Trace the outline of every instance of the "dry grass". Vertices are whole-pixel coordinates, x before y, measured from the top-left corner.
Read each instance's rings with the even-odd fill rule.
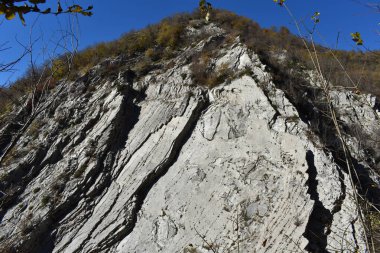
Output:
[[[74,56],[70,73],[68,73],[68,68],[65,64],[65,55],[57,58],[52,64],[48,63],[34,70],[34,75],[41,76],[41,81],[53,75],[50,87],[54,87],[59,79],[66,77],[73,79],[105,58],[123,55],[130,57],[139,56],[145,56],[144,63],[138,63],[136,68],[141,70],[142,74],[149,72],[151,63],[162,59],[171,59],[176,51],[190,45],[195,42],[186,38],[186,27],[190,25],[197,27],[201,26],[198,21],[202,17],[198,11],[191,14],[182,14],[167,18],[158,24],[150,26],[137,32],[133,31],[112,42],[99,44],[81,51]],[[288,29],[284,27],[279,28],[263,29],[256,23],[248,18],[242,17],[227,11],[215,10],[212,16],[214,22],[229,33],[224,43],[232,43],[237,36],[250,48],[264,57],[268,56],[270,52],[287,52],[287,65],[302,65],[308,68],[314,68],[301,39],[290,33]],[[378,51],[366,53],[350,51],[333,50],[335,54],[362,92],[375,94],[380,97],[380,59]],[[29,92],[34,77],[29,70],[26,75],[15,82],[8,88],[0,89],[0,119],[2,114],[6,114],[21,97]],[[325,72],[328,80],[339,86],[351,86],[346,74],[334,61],[327,48],[316,46],[319,52],[321,69]],[[203,77],[195,70],[202,84],[211,87],[220,83],[221,77],[215,76]],[[202,34],[194,39],[200,40],[205,38]],[[49,71],[41,71],[47,66]]]

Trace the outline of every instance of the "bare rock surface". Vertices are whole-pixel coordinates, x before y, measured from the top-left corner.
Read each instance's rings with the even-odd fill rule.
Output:
[[[272,78],[272,74],[255,53],[238,41],[221,49],[214,59],[215,67],[227,66],[236,74],[232,80],[209,90],[192,81],[189,63],[185,59],[203,49],[212,39],[223,35],[224,31],[210,23],[204,29],[211,34],[209,38],[179,53],[173,60],[176,64],[163,70],[155,70],[131,83],[125,80],[123,71],[114,79],[100,78],[97,72],[111,64],[128,64],[119,59],[107,59],[73,83],[63,82],[46,98],[47,109],[37,115],[2,161],[1,168],[0,248],[5,252],[13,248],[17,252],[182,252],[186,253],[227,252],[350,252],[365,252],[364,230],[353,195],[355,191],[350,181],[348,173],[337,160],[336,154],[324,145],[323,138],[311,128],[317,118],[305,120],[304,112]],[[347,93],[336,90],[332,96],[341,120],[350,129],[359,123],[363,134],[380,131],[376,99],[370,96]],[[357,164],[365,168],[374,163],[379,154],[376,148],[372,157],[368,155],[352,132],[346,130],[345,134]],[[378,180],[376,174],[363,175],[368,180]],[[190,35],[199,32],[194,28],[189,30]]]

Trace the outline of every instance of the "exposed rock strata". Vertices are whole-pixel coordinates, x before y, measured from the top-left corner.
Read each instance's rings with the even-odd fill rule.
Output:
[[[333,152],[327,151],[322,137],[316,135],[313,126],[316,118],[305,119],[304,113],[273,78],[258,56],[238,42],[221,50],[214,60],[216,68],[226,65],[236,73],[249,69],[253,76],[237,75],[233,81],[209,90],[192,83],[191,76],[186,58],[197,53],[215,38],[222,36],[224,31],[210,24],[206,29],[210,34],[210,38],[182,52],[174,59],[176,66],[165,71],[156,70],[132,83],[124,78],[123,72],[114,80],[100,79],[97,73],[104,66],[114,62],[107,60],[73,83],[62,83],[45,101],[51,105],[36,117],[3,162],[1,172],[0,247],[13,247],[21,252],[225,252],[331,252],[343,250],[350,252],[365,252],[363,228],[358,217],[351,184],[346,170],[337,162]],[[335,90],[334,102],[343,122],[350,128],[355,124],[361,124],[364,134],[379,130],[375,99]],[[377,153],[371,158],[361,147],[359,141],[352,132],[346,131],[352,155],[364,168],[374,164]],[[7,139],[0,144],[3,151],[5,146]],[[189,29],[190,34],[198,31]]]

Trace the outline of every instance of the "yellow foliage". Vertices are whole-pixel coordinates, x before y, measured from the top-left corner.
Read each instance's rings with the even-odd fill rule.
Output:
[[[153,58],[155,53],[153,48],[148,48],[145,52],[145,56],[149,58]]]
[[[154,35],[150,29],[145,29],[137,33],[136,40],[134,44],[138,46],[138,51],[143,51],[148,48],[153,46],[155,42],[155,40]]]
[[[160,26],[156,41],[159,45],[172,48],[176,47],[178,43],[180,40],[180,36],[183,29],[183,25],[171,24],[167,23],[169,22],[163,22]]]
[[[66,62],[65,62],[61,59],[57,59],[52,62],[52,65],[51,69],[53,77],[57,79],[61,79],[62,78],[66,75],[68,71],[68,67]]]

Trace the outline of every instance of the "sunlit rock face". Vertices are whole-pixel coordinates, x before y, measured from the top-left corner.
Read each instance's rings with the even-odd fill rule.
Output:
[[[112,64],[127,65],[121,58],[105,60],[73,83],[63,82],[46,98],[46,109],[38,115],[20,137],[1,166],[2,184],[0,218],[0,248],[22,252],[178,252],[191,253],[222,252],[359,252],[365,252],[364,231],[353,196],[354,190],[347,169],[339,159],[339,139],[329,139],[335,146],[326,146],[326,139],[315,125],[325,124],[316,104],[303,90],[295,97],[289,95],[287,88],[273,81],[273,72],[261,62],[260,57],[240,43],[238,37],[233,43],[223,46],[213,57],[215,68],[229,68],[234,74],[229,80],[211,89],[192,80],[191,65],[186,59],[200,51],[217,37],[225,36],[224,31],[211,23],[201,28],[209,37],[180,52],[171,60],[175,62],[131,81],[122,70],[116,78],[100,78],[98,72]],[[352,129],[358,124],[363,135],[380,132],[376,99],[370,96],[335,90],[330,97],[344,126],[343,131],[355,164],[364,171],[379,155],[376,148],[372,157],[366,152]],[[360,177],[366,182],[374,183],[377,179],[375,175],[363,172]],[[305,77],[311,87],[318,87],[318,83]],[[189,36],[201,32],[189,27]],[[306,102],[304,108],[298,103],[302,98]]]

